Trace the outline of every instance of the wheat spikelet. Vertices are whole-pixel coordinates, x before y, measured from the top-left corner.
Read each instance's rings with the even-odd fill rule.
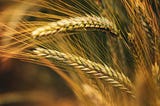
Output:
[[[132,90],[134,90],[134,88],[130,80],[125,75],[114,70],[110,67],[104,64],[104,65],[99,64],[83,58],[75,56],[76,55],[62,53],[55,50],[40,48],[35,48],[37,49],[33,51],[36,55],[48,58],[53,58],[59,61],[65,62],[66,63],[79,69],[80,69],[86,73],[95,76],[97,78],[101,79],[111,84],[111,85],[120,89],[123,91],[127,92],[129,95],[130,93],[133,98],[134,96]]]
[[[85,28],[99,29],[106,30],[110,32],[110,33],[114,35],[118,35],[119,33],[119,32],[113,23],[111,22],[107,19],[103,17],[91,16],[84,16],[80,17],[75,17],[67,19],[63,19],[56,22],[52,22],[47,25],[43,26],[39,28],[38,28],[32,32],[33,39],[34,38],[40,37],[42,36],[54,34],[60,32],[70,31],[74,31],[74,30],[82,28],[87,29]]]

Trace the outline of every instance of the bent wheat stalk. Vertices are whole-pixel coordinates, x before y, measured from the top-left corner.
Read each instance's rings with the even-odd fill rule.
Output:
[[[61,32],[69,31],[73,31],[77,29],[81,29],[82,31],[82,29],[91,28],[96,30],[99,29],[106,31],[108,31],[113,35],[118,35],[119,33],[119,32],[115,25],[107,19],[103,17],[91,16],[83,16],[81,17],[76,17],[65,19],[60,20],[55,22],[51,22],[47,25],[40,27],[34,30],[31,35],[32,35],[34,39],[35,38],[41,37],[47,35],[49,35]]]
[[[129,79],[123,73],[119,73],[119,72],[114,70],[110,67],[104,64],[104,65],[90,61],[90,60],[75,56],[76,55],[62,53],[55,50],[41,48],[37,48],[34,50],[33,51],[36,55],[48,58],[52,58],[57,60],[68,64],[75,67],[76,68],[80,69],[86,73],[91,75],[104,81],[110,84],[115,87],[119,88],[120,90],[124,91],[129,94],[131,94],[132,97],[134,97],[133,91],[134,89],[134,87]]]

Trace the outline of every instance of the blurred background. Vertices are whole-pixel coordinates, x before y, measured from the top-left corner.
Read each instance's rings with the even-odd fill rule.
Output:
[[[46,67],[25,62],[15,59],[7,59],[9,58],[0,57],[0,106],[78,106],[77,102],[73,93],[66,84],[64,80],[57,75],[54,71]],[[25,7],[23,6],[22,6],[24,10],[19,10],[21,5],[20,3],[15,2],[12,0],[0,0],[0,14],[1,18],[0,19],[0,23],[4,23],[5,25],[13,27],[15,25],[11,23],[10,24],[10,20],[15,20],[18,18],[13,15],[16,14],[20,13],[16,11],[21,11],[21,12],[25,11]],[[1,46],[4,43],[8,43],[10,42],[5,42],[0,37],[0,42]],[[4,28],[0,28],[0,36],[3,36],[3,32]]]

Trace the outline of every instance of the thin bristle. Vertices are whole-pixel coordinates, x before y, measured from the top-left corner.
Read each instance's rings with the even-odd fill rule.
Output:
[[[44,93],[49,94],[52,102],[48,101],[44,101],[42,104],[49,105],[56,105],[55,99],[65,105],[70,105],[65,99],[73,101],[76,100],[74,105],[87,106],[160,106],[160,25],[160,0],[36,0],[35,2],[32,0],[0,0],[1,5],[0,10],[1,15],[0,22],[0,64],[0,74],[2,77],[2,82],[5,82],[5,87],[2,88],[4,95],[6,90],[12,92],[14,87],[18,87],[16,92],[20,90],[32,90],[32,85],[34,85],[37,89],[46,91]],[[5,105],[10,105],[22,103],[24,101],[7,98],[4,98],[0,104]],[[15,80],[8,83],[8,77],[15,79]],[[20,96],[19,99],[25,99],[25,105],[28,99]],[[41,100],[37,101],[35,105],[41,104]],[[63,93],[68,93],[63,100]],[[19,70],[24,70],[22,74],[19,74]],[[21,81],[15,82],[18,80],[16,79],[24,79]],[[32,79],[27,80],[28,76]],[[17,65],[22,65],[21,67],[17,67]],[[5,1],[12,1],[11,3]],[[22,84],[22,86],[16,86]]]

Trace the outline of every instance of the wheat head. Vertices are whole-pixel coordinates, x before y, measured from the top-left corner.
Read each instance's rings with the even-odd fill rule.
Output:
[[[119,32],[115,25],[107,19],[103,17],[91,16],[87,15],[89,16],[76,17],[65,19],[60,20],[55,22],[51,22],[47,25],[40,27],[34,30],[31,35],[32,35],[34,39],[35,38],[41,37],[47,35],[49,35],[61,32],[69,31],[73,31],[77,29],[82,29],[91,28],[96,30],[99,29],[106,31],[108,31],[113,35],[118,35],[119,33]]]
[[[119,73],[119,72],[114,70],[110,67],[105,64],[104,65],[94,62],[91,61],[87,59],[70,54],[67,53],[67,54],[59,52],[55,50],[40,48],[36,48],[36,49],[32,51],[37,55],[40,56],[47,58],[52,58],[57,60],[68,64],[82,70],[83,71],[88,74],[96,77],[97,78],[101,79],[115,87],[119,88],[120,90],[124,91],[129,94],[131,94],[132,97],[134,97],[133,90],[134,92],[134,87],[131,81],[130,81],[128,77],[126,77],[123,73]]]

